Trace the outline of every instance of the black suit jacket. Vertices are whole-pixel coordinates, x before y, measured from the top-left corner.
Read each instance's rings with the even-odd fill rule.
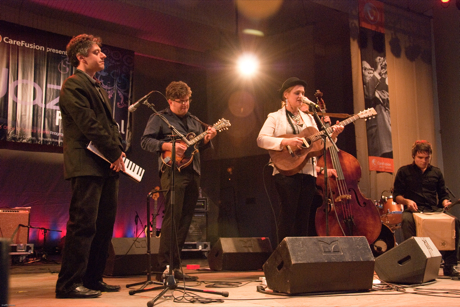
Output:
[[[123,151],[121,136],[118,129],[118,125],[112,117],[111,109],[106,91],[101,88],[102,98],[95,84],[91,81],[89,76],[80,70],[76,70],[75,74],[65,80],[60,93],[59,105],[61,113],[64,137],[64,174],[66,179],[79,176],[104,176],[115,175],[116,173],[110,170],[110,164],[85,148],[91,140],[97,148],[109,161],[114,162],[119,158]]]

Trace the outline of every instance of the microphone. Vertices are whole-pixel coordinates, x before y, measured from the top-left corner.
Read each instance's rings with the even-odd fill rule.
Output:
[[[306,97],[302,97],[302,101],[303,103],[313,107],[314,108],[318,110],[320,110],[320,108],[317,104],[310,100]]]
[[[139,106],[141,104],[151,96],[151,94],[155,91],[152,91],[148,93],[148,94],[141,98],[136,102],[130,106],[129,105],[128,111],[130,112],[134,112]]]

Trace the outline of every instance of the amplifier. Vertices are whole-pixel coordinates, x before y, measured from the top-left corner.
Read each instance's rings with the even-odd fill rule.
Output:
[[[20,224],[28,227],[29,223],[30,207],[17,207],[15,208],[0,208],[0,237],[6,238],[11,240],[11,244],[27,244],[29,235],[29,228],[19,226]]]

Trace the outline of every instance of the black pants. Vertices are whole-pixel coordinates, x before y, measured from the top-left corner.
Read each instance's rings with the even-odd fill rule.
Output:
[[[67,225],[67,230],[61,268],[56,286],[56,291],[71,291],[76,285],[87,284],[93,284],[98,281],[102,281],[102,276],[104,271],[108,253],[108,248],[112,237],[117,208],[119,183],[118,176],[105,178],[101,177],[85,176],[83,177],[75,177],[71,179],[72,195],[69,212],[69,219]]]
[[[316,178],[310,175],[302,174],[296,174],[292,176],[287,176],[280,174],[275,174],[275,184],[280,200],[280,211],[278,223],[278,243],[288,236],[312,236],[316,234],[314,230],[314,216],[316,212],[316,207],[312,206],[312,202],[316,192]]]
[[[440,251],[445,264],[448,265],[457,265],[457,254],[459,242],[459,238],[460,222],[456,217],[448,213],[446,213],[455,218],[455,233],[456,231],[455,240],[455,250],[449,251]],[[412,237],[412,236],[416,236],[416,228],[415,223],[412,212],[408,211],[404,211],[402,215],[402,221],[401,228],[404,241]]]
[[[161,176],[161,185],[163,190],[167,190],[165,197],[165,213],[162,224],[158,260],[160,268],[164,268],[170,263],[171,243],[173,247],[173,260],[172,269],[180,268],[180,259],[179,254],[185,242],[194,213],[199,194],[199,175],[190,167],[181,170],[181,172],[175,171],[174,182],[175,197],[173,207],[171,205],[171,169],[167,169]]]

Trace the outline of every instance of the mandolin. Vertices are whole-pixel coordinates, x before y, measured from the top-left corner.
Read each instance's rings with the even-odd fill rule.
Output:
[[[320,132],[314,127],[307,127],[298,134],[289,134],[277,136],[281,138],[287,138],[298,137],[302,138],[303,142],[302,148],[293,149],[285,145],[281,151],[269,150],[269,153],[271,160],[280,173],[287,176],[293,175],[299,172],[305,165],[309,158],[313,156],[321,156],[324,143],[322,139],[324,131]],[[359,119],[366,119],[375,116],[377,114],[374,108],[370,108],[339,122],[339,125],[347,125]],[[334,128],[330,127],[327,129],[328,133],[332,133]]]
[[[175,162],[176,162],[176,166],[179,171],[192,163],[195,153],[198,152],[197,143],[207,135],[207,131],[205,131],[197,136],[192,132],[183,137],[186,140],[178,140],[177,142],[186,146],[187,146],[187,150],[185,151],[184,155],[180,156],[176,155]],[[217,122],[212,126],[219,132],[228,129],[231,125],[229,121],[223,118]],[[162,161],[164,165],[171,166],[171,162],[172,151],[163,151],[161,157]]]

